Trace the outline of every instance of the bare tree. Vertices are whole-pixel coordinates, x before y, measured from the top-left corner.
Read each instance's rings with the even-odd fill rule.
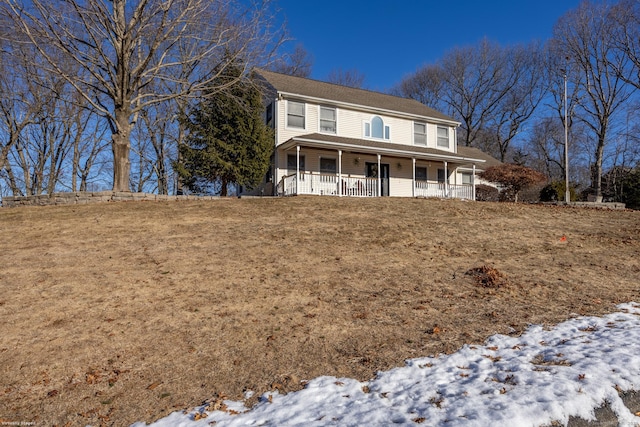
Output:
[[[302,44],[297,44],[291,53],[286,53],[276,60],[271,63],[268,68],[272,71],[293,76],[309,78],[312,71],[313,62],[313,58],[310,53],[306,50]]]
[[[333,69],[329,74],[327,78],[327,82],[349,87],[358,88],[362,88],[365,80],[365,76],[357,70],[355,69],[344,70],[340,68],[336,69]]]
[[[438,63],[421,68],[414,74],[405,78],[400,84],[393,89],[394,93],[415,99],[429,106],[446,112],[461,122],[461,128],[458,134],[458,142],[467,146],[473,145],[484,149],[499,157],[504,161],[510,144],[519,133],[524,123],[529,120],[545,93],[545,79],[541,48],[537,45],[503,47],[483,39],[478,45],[454,49],[447,53]]]
[[[502,54],[506,56],[505,63],[507,67],[506,72],[511,76],[502,83],[507,90],[502,94],[493,114],[487,117],[487,123],[486,127],[490,130],[489,151],[497,151],[501,160],[505,162],[507,152],[512,141],[522,130],[523,124],[530,119],[545,95],[547,86],[542,49],[538,46],[533,44],[526,46],[513,46],[505,49]]]
[[[568,58],[568,66],[581,75],[577,81],[579,102],[577,108],[576,117],[588,127],[595,137],[595,147],[593,155],[592,188],[598,197],[602,198],[602,177],[605,146],[609,140],[612,120],[613,116],[630,97],[632,91],[621,77],[620,71],[628,68],[629,58],[618,54],[612,36],[615,32],[615,21],[610,14],[610,6],[603,3],[597,4],[585,1],[576,9],[569,12],[560,18],[554,29],[552,45],[557,57]]]
[[[113,189],[117,191],[129,191],[131,130],[141,112],[151,105],[186,96],[196,96],[201,89],[215,90],[211,85],[216,76],[213,70],[224,71],[224,60],[255,59],[276,49],[279,43],[273,41],[269,0],[233,3],[221,0],[71,0],[63,2],[52,0],[0,0],[4,6],[2,12],[12,18],[15,30],[21,32],[36,48],[51,70],[64,77],[91,105],[93,109],[107,119],[111,130],[111,143],[113,155]],[[70,75],[56,62],[60,54],[79,67],[80,74]],[[161,81],[173,90],[161,92],[150,91],[151,83]],[[179,55],[179,49],[191,51],[192,55],[187,59]],[[183,73],[186,66],[191,72],[185,77]]]
[[[391,93],[395,95],[413,99],[418,101],[429,107],[439,110],[448,110],[447,105],[443,103],[442,99],[444,83],[443,68],[438,64],[424,66],[420,68],[413,74],[407,76],[397,85],[391,89]]]
[[[609,16],[616,24],[612,34],[612,43],[615,47],[618,53],[608,65],[615,68],[621,78],[626,82],[640,89],[640,2],[636,0],[622,0],[610,8]],[[621,62],[616,56],[625,56],[630,62]],[[631,65],[626,68],[617,68],[620,65]]]
[[[26,76],[35,75],[38,71],[36,65],[29,56],[30,50],[26,48],[16,53],[13,49],[0,45],[0,93],[3,93],[0,97],[0,171],[10,187],[10,191],[15,195],[23,194],[8,157],[12,151],[20,142],[26,129],[36,122],[38,114],[42,107],[41,103],[42,99],[34,98],[30,85],[30,79]]]

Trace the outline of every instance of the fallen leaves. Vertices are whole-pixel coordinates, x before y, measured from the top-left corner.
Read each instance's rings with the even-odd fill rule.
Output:
[[[487,288],[498,289],[508,285],[508,280],[505,274],[504,274],[495,268],[484,264],[483,266],[470,269],[464,274],[472,276],[475,279],[476,285]]]

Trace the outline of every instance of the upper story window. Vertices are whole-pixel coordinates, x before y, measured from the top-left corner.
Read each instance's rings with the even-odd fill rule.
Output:
[[[425,123],[414,122],[414,143],[415,145],[419,145],[426,146],[427,144],[427,138],[426,129],[427,127]]]
[[[444,147],[448,148],[449,146],[449,128],[447,127],[442,127],[438,126],[437,129],[437,146],[440,147]]]
[[[364,122],[364,137],[388,140],[390,139],[390,127],[384,124],[384,121],[378,116],[374,116],[370,122]]]
[[[336,134],[337,128],[337,122],[336,109],[334,108],[320,106],[320,132]]]
[[[292,101],[288,100],[287,103],[287,127],[305,129],[305,102]]]

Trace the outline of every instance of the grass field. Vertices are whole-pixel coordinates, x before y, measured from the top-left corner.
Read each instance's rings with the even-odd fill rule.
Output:
[[[595,210],[544,206],[409,199],[293,198],[279,199],[228,199],[164,203],[129,202],[71,206],[0,209],[0,422],[34,422],[38,425],[127,425],[135,421],[148,421],[222,396],[241,401],[244,391],[298,390],[304,381],[324,374],[367,380],[378,371],[403,364],[404,359],[454,351],[466,343],[480,343],[493,333],[519,333],[531,323],[553,324],[575,315],[600,314],[614,310],[615,303],[640,300],[640,212]]]

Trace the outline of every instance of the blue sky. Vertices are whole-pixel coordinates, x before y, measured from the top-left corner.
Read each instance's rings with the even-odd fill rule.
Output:
[[[291,49],[297,43],[301,43],[314,59],[312,78],[325,79],[333,68],[356,69],[365,76],[365,87],[374,90],[385,91],[422,65],[435,62],[451,48],[475,44],[484,37],[502,44],[526,43],[535,40],[546,41],[552,34],[553,26],[560,16],[579,5],[580,0],[407,0],[278,0],[281,15],[286,19],[290,35],[296,40],[290,43]]]

